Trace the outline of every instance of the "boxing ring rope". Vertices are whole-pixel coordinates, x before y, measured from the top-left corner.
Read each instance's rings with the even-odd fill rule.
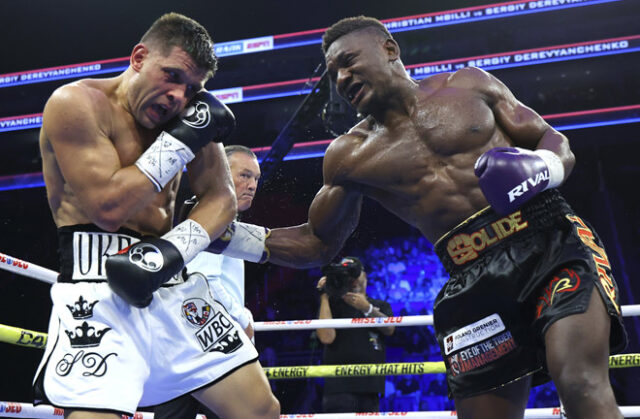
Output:
[[[396,326],[410,326],[433,325],[433,315],[420,315],[416,316],[406,316],[379,318],[326,319],[298,320],[255,322],[254,331],[299,330],[325,328],[355,328],[378,327],[384,324]],[[19,259],[0,252],[0,268],[15,273],[51,284],[55,283],[59,274],[52,270]],[[640,304],[620,306],[623,317],[640,316]]]
[[[402,375],[419,375],[445,373],[446,369],[444,362],[414,362],[371,364],[314,365],[306,366],[262,367],[268,379],[290,379],[340,377],[360,377]],[[630,353],[609,356],[609,368],[621,368],[640,367],[640,354]]]
[[[307,414],[284,414],[280,415],[280,419],[307,418],[330,419],[344,419],[359,418],[365,416],[390,417],[399,417],[427,419],[444,418],[457,418],[456,411],[441,411],[437,412],[381,412],[359,413]],[[35,406],[26,403],[12,402],[0,402],[0,417],[40,418],[49,419],[60,419],[64,414],[64,410],[46,405]],[[564,418],[559,407],[553,407],[551,408],[538,408],[526,409],[525,414],[525,418],[530,419],[543,419]],[[640,406],[627,406],[619,408],[625,418],[635,418],[640,417]],[[123,415],[122,419],[151,419],[154,417],[153,413],[145,412],[137,412],[132,416]],[[197,419],[206,419],[205,415],[196,415]]]
[[[321,328],[363,328],[374,327],[397,326],[429,326],[433,325],[433,315],[417,315],[415,316],[398,316],[370,318],[351,318],[329,319],[293,320],[254,322],[254,331],[276,331],[305,330]],[[638,305],[638,311],[640,314],[640,305]]]
[[[55,283],[57,279],[58,273],[54,271],[22,260],[0,252],[0,268],[11,272],[26,276],[51,284]]]
[[[360,376],[422,374],[445,373],[444,362],[416,362],[411,363],[362,364],[342,365],[271,367],[264,368],[266,376],[270,379],[305,378],[344,376]],[[254,331],[271,331],[304,330],[322,328],[354,328],[378,327],[382,325],[405,326],[433,325],[433,315],[377,318],[322,319],[255,322]],[[28,403],[0,401],[0,417],[57,418],[64,416],[64,409],[46,405],[34,406]],[[26,276],[51,284],[56,282],[59,273],[5,254],[0,252],[0,269]],[[280,418],[316,418],[323,419],[354,418],[364,416],[400,416],[412,418],[448,418],[457,417],[455,411],[442,411],[438,412],[389,412],[322,414],[282,414]],[[46,345],[47,334],[0,324],[0,342],[43,349]],[[611,356],[609,362],[610,368],[623,368],[640,366],[640,354],[622,354]],[[564,418],[559,408],[535,408],[525,410],[525,418]],[[621,306],[622,316],[640,316],[640,304]],[[625,417],[640,417],[640,406],[625,406],[619,408]],[[153,413],[145,412],[137,412],[132,416],[122,415],[123,419],[153,419]],[[197,419],[207,419],[202,415],[198,415]]]
[[[356,364],[308,366],[263,367],[268,378],[273,379],[298,378],[310,378],[344,376],[371,376],[392,375],[445,373],[444,361],[436,362],[391,363],[377,364]],[[47,334],[0,324],[0,342],[42,349],[46,346]],[[609,356],[609,368],[640,367],[640,354],[627,353]]]

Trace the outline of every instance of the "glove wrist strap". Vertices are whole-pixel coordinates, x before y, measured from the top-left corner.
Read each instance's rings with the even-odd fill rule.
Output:
[[[553,152],[549,150],[543,149],[537,149],[534,153],[540,157],[544,162],[548,168],[549,176],[549,180],[546,189],[554,188],[558,186],[563,182],[564,178],[564,166],[559,156]]]
[[[235,230],[228,244],[221,253],[224,255],[257,263],[265,263],[269,258],[269,252],[265,242],[271,231],[265,227],[234,221]]]
[[[162,236],[162,238],[172,243],[177,248],[181,255],[185,265],[193,259],[198,253],[207,248],[210,242],[210,238],[206,230],[200,224],[193,220],[187,219]]]
[[[153,184],[158,192],[162,190],[167,183],[176,176],[188,162],[190,162],[195,156],[191,149],[182,142],[168,133],[163,131],[142,155],[138,159],[135,164],[149,179]]]

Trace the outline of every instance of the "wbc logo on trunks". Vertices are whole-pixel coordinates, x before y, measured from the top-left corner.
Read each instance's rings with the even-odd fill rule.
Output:
[[[157,247],[149,243],[137,243],[129,251],[129,258],[130,262],[149,272],[156,272],[162,269],[164,261],[162,254]]]
[[[204,128],[208,126],[210,121],[210,111],[209,106],[206,102],[199,101],[194,104],[187,107],[183,113],[182,118],[183,123],[191,127],[198,129]]]
[[[182,313],[186,320],[192,325],[199,328],[195,335],[203,351],[216,352],[221,352],[227,354],[234,352],[244,345],[237,329],[231,319],[226,317],[223,310],[215,311],[205,300],[198,298],[191,298],[183,302],[182,309]]]
[[[193,298],[183,302],[182,313],[188,322],[195,326],[199,327],[204,325],[208,320],[211,314],[212,310],[211,306],[204,300],[199,298]]]

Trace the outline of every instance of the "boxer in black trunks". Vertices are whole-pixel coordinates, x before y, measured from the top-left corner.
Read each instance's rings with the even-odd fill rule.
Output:
[[[435,250],[451,277],[437,297],[434,308],[434,324],[446,364],[450,393],[463,398],[498,388],[502,384],[533,373],[534,384],[548,381],[544,337],[548,329],[557,321],[571,315],[585,312],[593,295],[599,295],[611,317],[620,317],[619,295],[611,274],[611,268],[599,238],[585,222],[574,214],[556,189],[543,192],[511,214],[503,216],[487,209],[455,228],[436,243]],[[614,351],[622,349],[625,339],[621,324],[617,321],[612,324],[611,346]],[[459,307],[472,307],[467,312]],[[581,335],[584,330],[574,331]]]
[[[324,32],[323,43],[327,70],[338,91],[365,119],[330,144],[323,161],[324,184],[310,206],[307,224],[263,232],[250,247],[245,240],[215,241],[209,250],[244,254],[245,258],[260,261],[268,254],[272,263],[302,268],[328,263],[357,226],[364,196],[370,197],[419,230],[432,243],[438,242],[439,253],[451,275],[435,306],[434,317],[443,355],[447,361],[449,385],[460,418],[514,419],[523,417],[534,373],[546,370],[554,381],[569,418],[621,418],[608,377],[608,358],[611,338],[615,349],[626,342],[619,315],[617,290],[602,246],[591,229],[579,219],[553,188],[562,184],[576,163],[567,138],[547,124],[538,114],[517,100],[503,83],[480,69],[466,68],[453,73],[438,74],[418,82],[407,76],[398,44],[378,20],[361,16],[341,20]],[[519,273],[506,290],[489,284],[505,284],[502,268]],[[256,232],[257,228],[236,223],[231,230]],[[497,372],[494,366],[503,366],[512,361],[517,365]],[[457,303],[458,316],[452,316],[450,306]],[[458,363],[463,356],[466,363],[463,371]]]

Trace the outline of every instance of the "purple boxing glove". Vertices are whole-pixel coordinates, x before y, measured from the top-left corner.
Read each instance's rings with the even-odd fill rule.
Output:
[[[475,173],[479,180],[480,187],[490,205],[500,214],[509,214],[536,195],[544,190],[556,187],[561,184],[564,178],[564,167],[559,157],[550,150],[541,149],[534,151],[520,148],[506,147],[497,147],[482,154],[475,163]]]

